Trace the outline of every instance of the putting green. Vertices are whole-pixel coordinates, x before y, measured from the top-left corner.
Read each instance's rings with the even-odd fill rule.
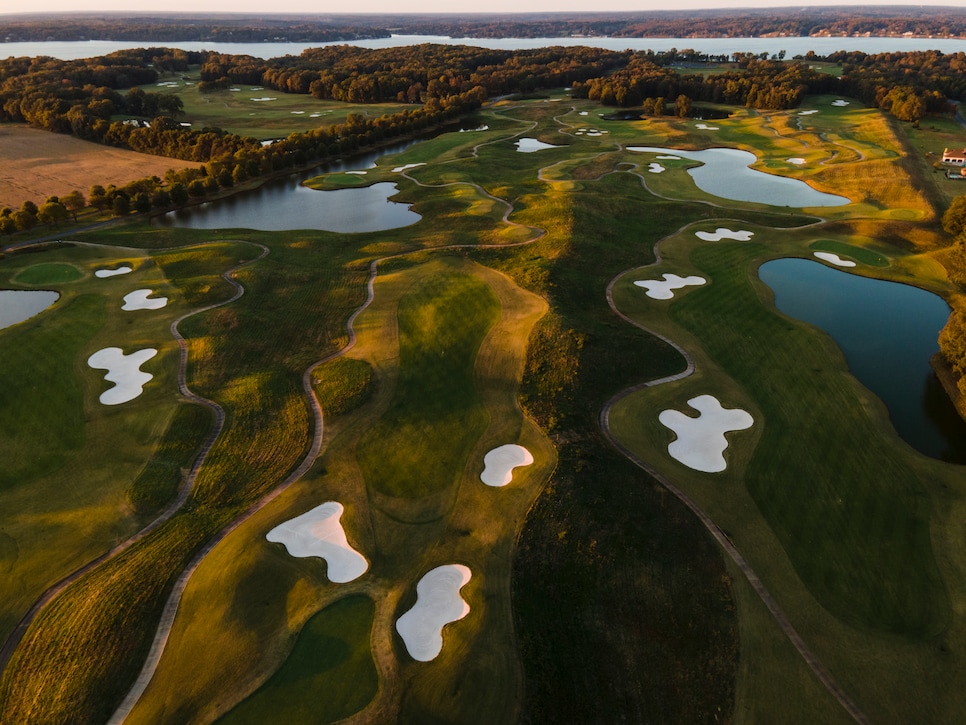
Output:
[[[40,263],[26,268],[14,277],[14,281],[18,283],[32,286],[74,282],[84,277],[84,273],[74,265],[58,263]]]

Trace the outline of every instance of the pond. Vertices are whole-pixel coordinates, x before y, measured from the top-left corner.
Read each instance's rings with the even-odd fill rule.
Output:
[[[629,146],[626,150],[644,153],[673,154],[702,164],[687,170],[700,190],[718,197],[732,200],[798,208],[840,206],[851,203],[849,198],[817,191],[803,181],[751,169],[749,165],[756,161],[756,157],[752,152],[731,148],[713,148],[695,151],[656,147]]]
[[[931,457],[955,463],[966,463],[966,423],[960,418],[931,367],[930,358],[938,349],[938,335],[951,313],[948,306],[938,295],[907,285],[853,275],[810,260],[786,258],[765,262],[759,269],[759,277],[775,292],[775,305],[785,314],[817,326],[829,334],[843,351],[851,373],[882,400],[899,435],[914,448]]]
[[[0,290],[0,330],[26,320],[46,309],[55,303],[60,296],[58,292],[42,290]]]
[[[400,152],[415,142],[411,141],[371,153],[324,165],[307,172],[269,181],[258,188],[236,194],[229,198],[172,212],[155,218],[152,223],[158,226],[204,229],[243,228],[271,231],[311,229],[350,233],[379,231],[407,226],[421,220],[420,215],[412,211],[409,205],[390,201],[389,197],[397,192],[396,183],[384,182],[362,187],[325,191],[315,190],[302,185],[303,181],[323,173],[373,168],[378,157]]]

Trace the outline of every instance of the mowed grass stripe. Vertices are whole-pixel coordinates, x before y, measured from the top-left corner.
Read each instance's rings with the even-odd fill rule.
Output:
[[[400,372],[396,390],[388,410],[361,442],[359,460],[369,485],[389,496],[413,498],[429,495],[448,488],[461,476],[469,450],[485,429],[487,417],[474,384],[473,373],[476,356],[483,339],[500,314],[500,304],[488,286],[476,278],[464,274],[446,273],[420,279],[400,300],[398,310]]]
[[[785,548],[798,573],[817,599],[843,621],[910,636],[924,636],[943,627],[948,605],[929,541],[929,502],[904,449],[883,433],[883,420],[873,419],[856,396],[857,387],[845,368],[828,364],[829,347],[816,344],[816,333],[804,325],[790,323],[761,303],[748,273],[753,258],[764,251],[757,245],[711,245],[696,249],[691,260],[715,283],[685,296],[671,308],[671,319],[701,337],[709,356],[750,393],[764,412],[763,434],[744,477],[749,490]]]

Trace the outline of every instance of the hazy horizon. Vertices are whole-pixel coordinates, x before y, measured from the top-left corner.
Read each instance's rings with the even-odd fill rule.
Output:
[[[132,4],[126,0],[34,0],[28,9],[0,9],[0,15],[24,15],[66,13],[122,12],[130,15],[148,13],[219,13],[265,15],[306,14],[325,16],[342,15],[461,14],[448,0],[414,0],[404,3],[393,0],[370,0],[362,11],[333,11],[319,7],[317,0],[280,0],[272,4],[272,11],[267,11],[263,0],[143,0],[136,5],[136,11],[132,12]],[[781,8],[906,6],[911,9],[932,8],[965,9],[966,1],[940,3],[914,4],[906,0],[853,0],[843,4],[832,0],[814,0],[804,3],[799,0],[741,0],[739,7],[726,0],[664,0],[654,4],[637,0],[604,0],[589,8],[586,0],[491,0],[485,9],[477,8],[466,10],[467,14],[492,13],[509,14],[524,13],[625,12],[645,12],[683,10],[713,10],[728,9],[737,12],[746,9]]]

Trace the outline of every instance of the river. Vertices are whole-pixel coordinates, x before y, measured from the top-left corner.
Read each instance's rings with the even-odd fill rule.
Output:
[[[196,51],[209,50],[228,54],[249,55],[263,59],[299,54],[307,48],[346,44],[366,48],[381,48],[407,46],[428,43],[471,46],[509,50],[539,48],[553,46],[587,46],[618,50],[641,50],[666,51],[672,49],[693,49],[710,55],[731,54],[737,52],[777,54],[784,50],[788,58],[806,54],[810,49],[823,56],[841,50],[870,53],[923,50],[939,50],[945,53],[966,52],[966,39],[831,37],[737,38],[620,38],[598,37],[563,38],[455,38],[431,35],[394,35],[388,38],[325,43],[289,42],[250,43],[194,42],[106,41],[102,40],[0,43],[0,57],[47,56],[67,60],[99,56],[119,50],[154,46]]]

